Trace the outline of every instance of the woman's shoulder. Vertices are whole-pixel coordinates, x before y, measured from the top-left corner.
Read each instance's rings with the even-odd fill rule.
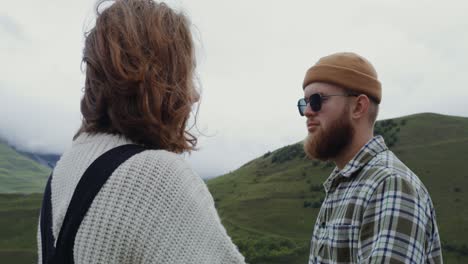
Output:
[[[166,150],[162,150],[148,149],[136,155],[137,157],[136,162],[148,165],[157,165],[162,166],[169,169],[169,168],[174,169],[180,167],[188,168],[190,167],[187,161],[180,155]]]
[[[138,174],[153,178],[155,177],[161,179],[167,180],[167,178],[171,178],[171,181],[178,179],[185,178],[197,179],[201,180],[199,177],[191,167],[189,163],[180,155],[166,150],[153,150],[149,149],[137,154],[125,162],[123,167],[127,167],[131,171]]]

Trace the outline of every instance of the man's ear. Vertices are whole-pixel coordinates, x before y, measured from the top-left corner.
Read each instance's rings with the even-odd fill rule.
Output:
[[[351,114],[353,119],[360,119],[367,116],[368,111],[371,103],[369,97],[363,94],[361,94],[357,96],[355,101],[353,105],[352,112]]]

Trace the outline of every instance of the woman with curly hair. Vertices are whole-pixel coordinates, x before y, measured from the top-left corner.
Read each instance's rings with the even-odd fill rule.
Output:
[[[203,181],[178,154],[195,150],[196,138],[188,132],[186,127],[193,104],[199,100],[199,95],[194,86],[195,56],[189,21],[186,16],[175,11],[163,3],[157,3],[151,0],[115,0],[110,6],[99,12],[102,2],[97,5],[96,25],[87,33],[83,55],[86,72],[84,95],[81,101],[82,124],[70,147],[62,156],[50,177],[45,191],[38,232],[39,254],[39,263],[244,263],[244,259],[227,234],[216,211],[212,197]]]

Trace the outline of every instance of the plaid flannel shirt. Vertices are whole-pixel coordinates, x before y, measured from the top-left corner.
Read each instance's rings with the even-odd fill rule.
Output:
[[[382,137],[378,136],[371,139],[341,171],[336,168],[324,183],[326,197],[323,203],[314,228],[310,251],[309,264],[316,263],[406,263],[410,264],[433,263],[442,263],[442,255],[440,242],[433,204],[427,190],[417,176],[402,163],[386,146]]]

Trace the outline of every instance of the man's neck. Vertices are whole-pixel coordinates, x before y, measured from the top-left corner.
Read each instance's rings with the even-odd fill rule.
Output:
[[[373,132],[369,133],[361,133],[360,135],[356,133],[351,143],[347,148],[342,151],[340,155],[333,159],[332,160],[338,168],[340,170],[344,169],[344,168],[355,156],[362,148],[362,147],[370,141],[373,137]]]

